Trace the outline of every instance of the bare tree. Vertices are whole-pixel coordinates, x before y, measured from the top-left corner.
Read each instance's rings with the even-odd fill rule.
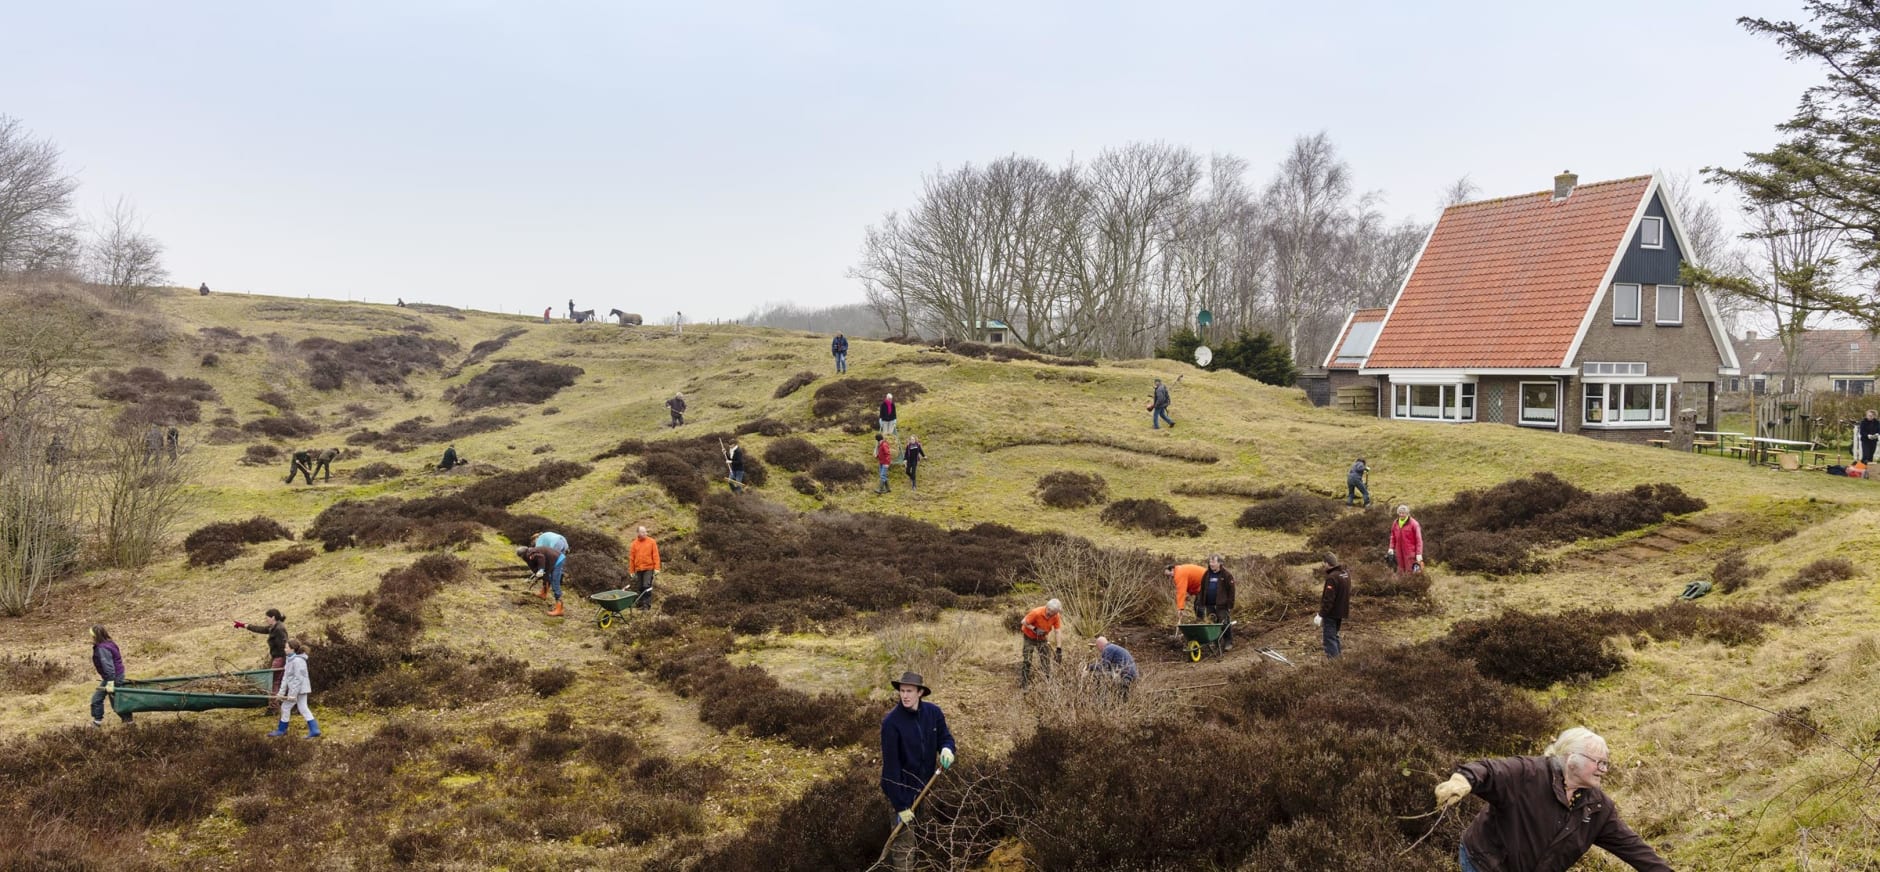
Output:
[[[69,264],[77,240],[69,221],[73,194],[79,183],[60,166],[60,150],[48,140],[34,140],[17,119],[0,114],[0,273],[45,269]]]
[[[1439,204],[1442,209],[1471,202],[1479,196],[1481,190],[1466,173],[1443,189],[1439,197]]]
[[[197,466],[187,454],[153,456],[143,434],[122,434],[109,437],[90,453],[89,464],[94,492],[88,499],[95,516],[98,562],[120,568],[139,568],[149,563],[174,528],[174,520],[189,500],[188,486],[195,477]]]
[[[142,221],[133,205],[120,198],[106,215],[91,228],[91,238],[86,248],[86,271],[88,280],[102,289],[113,304],[123,307],[135,306],[144,301],[154,289],[168,279],[162,260],[162,244],[143,231]]]
[[[1059,597],[1072,628],[1089,639],[1125,623],[1161,613],[1162,572],[1148,552],[1097,548],[1072,540],[1052,539],[1037,546],[1030,556],[1031,578],[1047,596]]]
[[[1298,138],[1264,194],[1269,222],[1266,231],[1273,244],[1274,266],[1271,306],[1276,332],[1297,353],[1313,315],[1336,308],[1332,301],[1339,295],[1331,259],[1339,234],[1348,218],[1352,193],[1349,167],[1339,158],[1327,133],[1323,132]]]
[[[1752,229],[1742,236],[1751,243],[1750,252],[1714,268],[1687,262],[1682,272],[1685,283],[1709,289],[1746,310],[1758,311],[1771,322],[1784,353],[1784,391],[1792,390],[1805,362],[1801,360],[1803,336],[1835,313],[1847,313],[1854,297],[1847,292],[1847,278],[1840,270],[1840,251],[1847,231],[1820,221],[1817,205],[1776,202],[1757,204],[1746,200]]]
[[[75,566],[80,543],[78,475],[73,472],[74,440],[81,431],[71,402],[97,353],[84,309],[62,298],[10,295],[0,299],[0,611],[15,615],[24,613],[51,582]]]

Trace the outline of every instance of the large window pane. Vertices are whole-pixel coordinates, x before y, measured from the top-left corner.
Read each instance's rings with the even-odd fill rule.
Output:
[[[1597,424],[1605,422],[1605,384],[1589,383],[1585,385],[1584,404],[1584,419],[1585,423]]]
[[[1409,418],[1409,401],[1408,386],[1398,385],[1393,387],[1394,405],[1394,416],[1400,418]]]
[[[1622,391],[1621,410],[1621,420],[1627,422],[1647,422],[1652,420],[1654,391],[1655,385],[1622,385],[1614,387]]]
[[[1408,387],[1410,394],[1410,417],[1440,419],[1442,404],[1442,387],[1438,385],[1412,385]]]
[[[1658,325],[1682,325],[1682,286],[1661,285],[1656,288],[1656,309],[1655,320]]]
[[[1526,383],[1521,386],[1521,405],[1520,418],[1522,422],[1551,424],[1557,422],[1557,385],[1550,383]]]
[[[1641,286],[1637,284],[1614,284],[1612,298],[1613,302],[1612,317],[1615,322],[1628,323],[1637,323],[1640,319]]]

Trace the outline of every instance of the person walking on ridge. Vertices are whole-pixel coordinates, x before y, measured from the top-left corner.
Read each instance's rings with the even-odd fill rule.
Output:
[[[875,456],[879,472],[879,480],[877,494],[884,494],[890,492],[889,473],[893,458],[892,448],[885,435],[877,433],[877,440]]]
[[[838,332],[832,340],[831,345],[831,351],[835,361],[835,370],[837,374],[846,374],[846,361],[849,349],[849,341],[843,333]]]
[[[918,436],[910,435],[903,451],[902,459],[907,477],[910,479],[910,489],[917,489],[917,470],[921,461],[925,459],[924,449],[919,440]]]
[[[1168,389],[1161,379],[1157,378],[1154,382],[1150,407],[1152,414],[1152,429],[1159,429],[1161,422],[1166,421],[1171,430],[1176,423],[1168,416],[1168,411],[1171,401]]]

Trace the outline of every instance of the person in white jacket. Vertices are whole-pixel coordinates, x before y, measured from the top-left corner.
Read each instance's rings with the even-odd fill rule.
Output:
[[[308,726],[308,739],[319,738],[322,734],[310,709],[308,701],[312,690],[309,676],[305,643],[297,638],[288,642],[289,653],[283,668],[283,675],[277,697],[280,707],[279,723],[276,730],[268,734],[271,738],[285,736],[288,730],[290,713],[296,707]]]

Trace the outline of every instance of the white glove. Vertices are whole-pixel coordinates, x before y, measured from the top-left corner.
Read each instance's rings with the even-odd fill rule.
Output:
[[[544,570],[537,570],[533,573],[532,578],[539,580],[544,578]]]
[[[898,815],[900,821],[903,826],[911,825],[915,815],[912,808],[900,811]]]
[[[1313,618],[1313,622],[1315,626],[1322,626],[1323,619],[1321,615],[1317,615],[1315,614]]]
[[[1472,787],[1466,777],[1458,773],[1434,787],[1435,797],[1439,808],[1447,808],[1457,803],[1472,791]]]
[[[939,761],[942,768],[946,769],[950,768],[955,759],[955,755],[952,749],[944,748],[939,752]]]

